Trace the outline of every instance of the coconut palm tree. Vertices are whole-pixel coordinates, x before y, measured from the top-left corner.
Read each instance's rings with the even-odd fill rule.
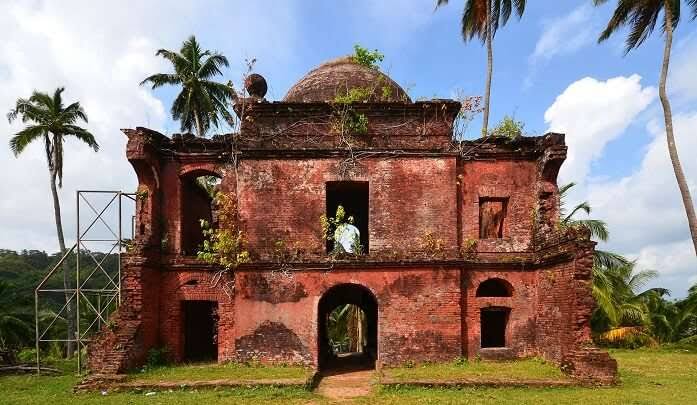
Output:
[[[493,39],[499,27],[507,23],[513,11],[521,18],[526,4],[526,0],[466,0],[461,21],[461,31],[465,43],[477,37],[487,46],[487,73],[483,106],[483,124],[482,132],[483,136],[488,135],[488,124],[490,109],[490,99],[493,64]],[[448,4],[449,0],[437,0],[436,8]]]
[[[229,67],[228,59],[221,54],[202,49],[194,36],[190,36],[183,44],[179,52],[161,49],[156,52],[156,56],[161,56],[170,62],[174,69],[174,73],[162,73],[151,75],[142,81],[140,85],[151,84],[153,89],[166,85],[172,85],[181,86],[181,90],[173,102],[171,109],[172,118],[180,121],[181,131],[190,131],[195,128],[197,136],[202,137],[211,126],[218,127],[220,123],[220,116],[227,122],[232,122],[233,118],[228,109],[228,104],[233,97],[234,92],[231,86],[210,80],[216,76],[222,75],[221,67]]]
[[[42,141],[48,165],[51,191],[53,202],[55,225],[61,254],[65,253],[66,249],[61,217],[61,211],[57,188],[62,187],[63,167],[64,158],[63,145],[67,137],[72,136],[83,142],[95,151],[99,151],[99,146],[93,135],[87,130],[76,124],[81,121],[88,123],[88,117],[78,101],[67,106],[63,105],[62,95],[64,88],[56,88],[52,96],[35,90],[29,99],[20,98],[16,102],[15,108],[8,113],[8,120],[12,122],[19,117],[27,126],[12,137],[9,143],[11,149],[15,156],[19,156],[29,144],[35,141]],[[72,316],[72,306],[70,302],[70,295],[66,293],[66,307],[69,335],[74,332],[74,320]],[[70,288],[68,269],[64,265],[63,280],[65,290]],[[73,349],[70,335],[66,353],[71,357]]]
[[[656,25],[660,24],[665,35],[664,49],[659,84],[659,97],[663,108],[666,133],[669,155],[685,208],[695,252],[697,255],[697,218],[692,199],[680,161],[674,137],[671,106],[667,95],[666,86],[674,31],[680,21],[681,7],[681,0],[618,0],[617,7],[607,26],[598,39],[599,43],[606,40],[613,34],[626,25],[631,29],[626,40],[625,54],[640,46],[650,36]],[[693,12],[693,18],[697,17],[697,0],[686,0]],[[596,6],[606,3],[608,0],[593,0]],[[663,19],[658,18],[663,11]]]
[[[580,212],[591,213],[592,209],[588,202],[584,201],[575,205],[567,214],[566,201],[569,192],[577,183],[571,182],[559,187],[559,222],[561,227],[574,227],[585,228],[590,232],[591,238],[595,238],[605,242],[609,237],[609,232],[607,228],[607,224],[603,221],[589,218],[581,219],[575,217]],[[616,253],[596,249],[594,252],[594,272],[606,267],[626,266],[630,263],[626,258]]]

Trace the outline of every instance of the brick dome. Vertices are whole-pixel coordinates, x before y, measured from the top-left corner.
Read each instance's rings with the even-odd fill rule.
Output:
[[[354,62],[351,57],[347,56],[327,62],[312,70],[293,86],[292,86],[282,101],[289,102],[329,102],[334,101],[337,95],[345,95],[350,88],[362,88],[371,89],[371,94],[367,101],[396,102],[412,102],[405,91],[389,77],[378,70]]]

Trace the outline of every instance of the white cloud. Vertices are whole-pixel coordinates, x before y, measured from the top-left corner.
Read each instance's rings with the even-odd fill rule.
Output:
[[[641,87],[641,76],[634,75],[627,77],[618,77],[602,81],[588,77],[578,80],[566,88],[546,111],[544,117],[550,131],[566,133],[566,142],[569,147],[568,158],[561,170],[560,179],[564,182],[583,182],[589,174],[592,161],[600,157],[607,143],[620,136],[630,124],[655,98],[656,90],[652,87]]]
[[[660,121],[652,121],[647,128],[653,138],[638,170],[630,175],[615,181],[589,184],[587,197],[594,208],[593,216],[606,219],[611,231],[611,239],[608,247],[626,253],[637,260],[639,267],[657,270],[667,287],[682,293],[690,286],[684,281],[697,275],[697,258],[690,238],[684,209],[668,154],[664,130]],[[697,138],[692,135],[692,129],[697,127],[697,112],[680,114],[674,117],[676,143],[682,158],[681,162],[693,196],[697,191],[697,160],[689,157],[689,153],[697,149]]]
[[[34,89],[49,92],[60,86],[65,86],[64,98],[68,103],[79,99],[90,119],[88,126],[102,147],[97,154],[75,140],[68,140],[65,151],[64,186],[61,192],[64,230],[69,243],[75,240],[75,189],[117,189],[133,191],[137,183],[134,173],[124,156],[126,139],[119,128],[146,126],[160,130],[171,125],[168,120],[168,108],[147,89],[137,85],[147,75],[170,68],[154,55],[157,48],[176,49],[186,37],[195,32],[208,48],[222,50],[230,59],[233,69],[241,70],[245,51],[255,51],[254,56],[269,64],[282,64],[284,55],[291,54],[288,44],[294,41],[294,16],[289,5],[279,4],[272,7],[254,2],[243,7],[215,0],[204,5],[194,0],[172,2],[164,0],[143,2],[138,0],[96,3],[89,0],[58,1],[3,1],[0,12],[0,109],[3,117],[18,97],[28,97]],[[10,125],[3,118],[0,122],[0,132],[3,136],[0,154],[0,248],[57,250],[57,245],[45,158],[40,144],[31,145],[19,158],[14,158],[6,145],[10,135],[22,128],[21,121]]]
[[[529,59],[531,64],[549,60],[556,56],[566,54],[572,53],[583,47],[593,42],[595,33],[597,31],[591,22],[593,14],[593,8],[589,3],[584,3],[567,14],[543,24],[543,32],[536,43],[535,48]]]
[[[697,99],[697,69],[697,31],[694,31],[684,39],[678,42],[674,49],[671,65],[670,76],[668,82],[668,88],[671,92],[671,96],[675,96],[674,100],[680,103],[684,103],[693,101]]]

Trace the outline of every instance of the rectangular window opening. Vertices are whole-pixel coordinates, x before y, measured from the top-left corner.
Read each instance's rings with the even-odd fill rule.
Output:
[[[480,239],[500,239],[504,237],[504,224],[507,213],[508,198],[480,198],[479,203],[479,231]]]
[[[353,218],[353,225],[358,229],[360,236],[361,253],[366,255],[369,251],[369,183],[360,181],[333,181],[326,183],[326,214],[329,219],[335,217],[339,206],[344,208],[346,222],[349,218]],[[335,243],[333,236],[326,244],[327,253],[334,251]]]

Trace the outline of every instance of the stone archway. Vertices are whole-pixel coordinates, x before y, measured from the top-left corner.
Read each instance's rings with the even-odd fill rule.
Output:
[[[318,303],[318,364],[320,371],[329,369],[336,370],[344,369],[348,370],[355,369],[374,368],[378,355],[378,303],[376,298],[370,290],[362,285],[347,283],[334,286],[325,292]],[[359,307],[364,316],[364,329],[360,350],[350,353],[336,353],[329,340],[328,324],[330,315],[334,310],[348,304]]]

